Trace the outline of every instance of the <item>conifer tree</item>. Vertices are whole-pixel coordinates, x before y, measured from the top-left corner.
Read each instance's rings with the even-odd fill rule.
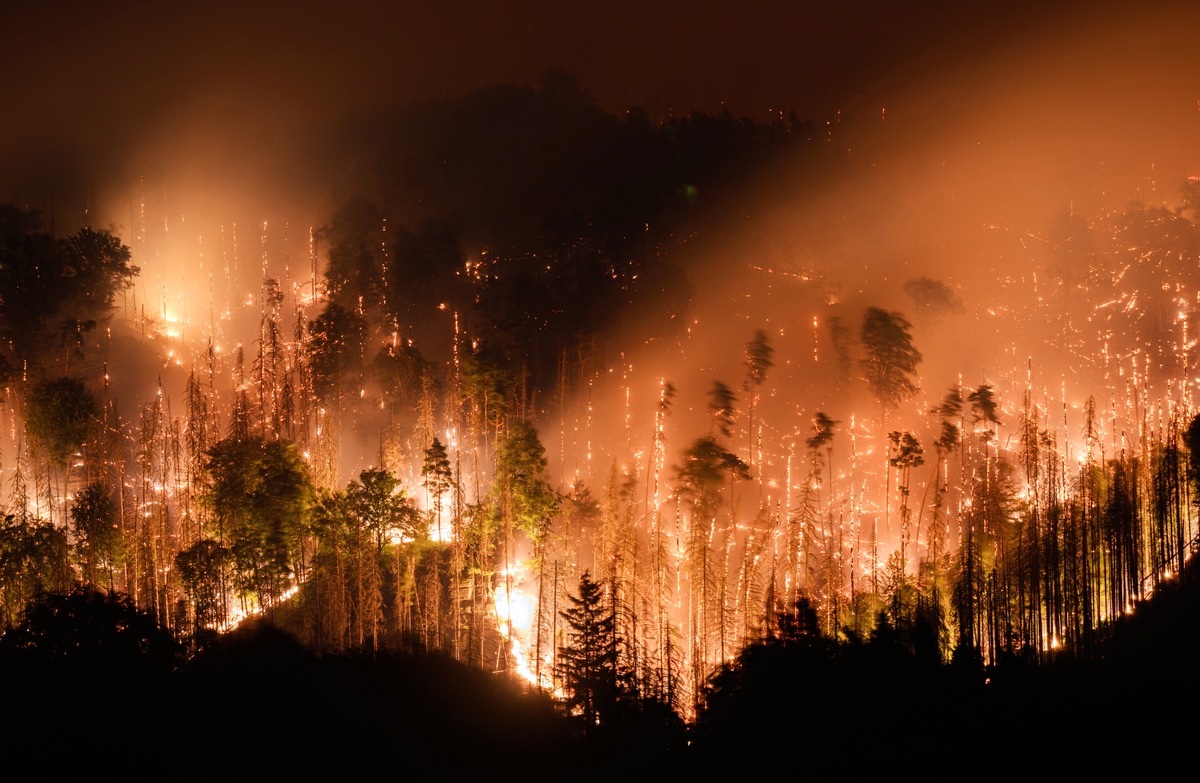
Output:
[[[582,717],[586,734],[592,734],[617,703],[621,689],[615,619],[610,604],[605,598],[603,585],[593,581],[589,572],[585,571],[580,575],[578,596],[568,595],[570,606],[560,613],[567,624],[568,644],[559,648],[557,658],[558,676],[567,695],[565,705],[569,711]]]
[[[774,352],[765,330],[757,329],[751,341],[747,342],[745,364],[747,368],[747,378],[742,387],[748,394],[748,415],[749,447],[748,462],[751,468],[755,468],[758,440],[755,435],[755,415],[759,398],[760,388],[765,381],[767,372],[774,364],[773,358]]]
[[[870,306],[864,314],[861,330],[861,342],[866,353],[862,362],[870,388],[885,410],[893,408],[913,394],[917,388],[913,377],[923,356],[912,343],[910,322],[901,314]]]
[[[445,496],[454,486],[452,469],[445,446],[435,437],[429,447],[425,450],[421,473],[424,485],[429,495],[429,500],[435,517],[437,540],[442,540],[441,522]]]

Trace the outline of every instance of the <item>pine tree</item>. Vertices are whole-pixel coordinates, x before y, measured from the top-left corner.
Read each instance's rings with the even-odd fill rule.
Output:
[[[861,330],[861,341],[866,354],[862,362],[867,374],[868,383],[884,410],[894,408],[917,391],[913,377],[923,356],[912,343],[910,322],[900,313],[869,307],[864,314]]]
[[[568,626],[568,644],[558,648],[557,662],[558,676],[567,695],[565,706],[571,713],[583,717],[585,734],[592,734],[617,703],[621,692],[616,629],[611,604],[606,600],[602,584],[593,581],[588,571],[584,571],[579,579],[579,596],[567,595],[571,606],[560,613]]]
[[[423,484],[429,494],[429,502],[436,519],[437,540],[443,540],[441,528],[442,514],[445,496],[454,486],[453,474],[446,447],[435,437],[429,447],[425,450],[421,473]]]
[[[755,415],[761,387],[765,380],[767,372],[773,365],[774,348],[770,345],[766,330],[758,329],[751,341],[747,343],[745,365],[747,369],[747,377],[742,389],[748,393],[748,416],[749,444],[748,463],[752,468],[756,466],[756,454],[759,444],[755,434]]]

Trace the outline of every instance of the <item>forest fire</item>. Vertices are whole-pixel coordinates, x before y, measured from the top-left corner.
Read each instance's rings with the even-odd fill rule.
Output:
[[[494,613],[502,634],[509,645],[508,652],[513,659],[509,669],[519,677],[532,685],[545,687],[545,681],[539,683],[537,676],[530,662],[527,641],[531,626],[535,605],[533,600],[515,588],[511,590],[502,582],[496,588],[494,598]]]
[[[616,714],[652,719],[656,708],[694,726],[755,655],[799,657],[845,648],[869,657],[883,644],[960,672],[1097,657],[1117,625],[1185,572],[1200,542],[1200,187],[1194,143],[1178,155],[1112,143],[1070,113],[1034,112],[996,85],[1023,81],[1025,54],[978,66],[978,87],[931,82],[926,95],[861,93],[812,121],[774,109],[764,121],[669,107],[605,109],[570,75],[548,71],[535,86],[499,86],[405,107],[390,105],[293,141],[279,128],[228,157],[260,175],[222,179],[217,142],[163,143],[164,173],[103,177],[81,216],[24,198],[0,208],[0,605],[5,629],[19,628],[40,597],[87,585],[127,596],[194,655],[263,617],[318,654],[433,653],[541,697],[594,733]],[[1052,63],[1073,56],[1055,40],[1041,56]],[[276,143],[282,164],[250,167]],[[859,711],[874,692],[845,697]]]

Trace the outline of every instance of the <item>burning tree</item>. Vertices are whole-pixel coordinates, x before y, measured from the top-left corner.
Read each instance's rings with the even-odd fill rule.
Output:
[[[727,562],[724,555],[733,520],[719,526],[718,519],[722,517],[721,493],[726,484],[750,477],[749,467],[712,436],[696,439],[685,452],[682,464],[676,467],[677,495],[688,510],[685,557],[689,608],[687,620],[689,651],[694,683],[702,682],[714,659],[723,661],[726,651],[726,614]],[[723,408],[718,411],[718,416],[723,415]]]

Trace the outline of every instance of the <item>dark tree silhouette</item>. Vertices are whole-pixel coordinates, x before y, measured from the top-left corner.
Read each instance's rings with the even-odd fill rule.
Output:
[[[1179,188],[1180,204],[1176,211],[1181,215],[1189,217],[1194,222],[1200,221],[1200,177],[1189,177]]]
[[[949,314],[963,311],[963,303],[953,289],[942,281],[924,277],[907,280],[903,287],[906,294],[912,299],[919,317],[936,321]]]
[[[36,596],[43,593],[65,591],[71,582],[66,531],[47,522],[24,515],[18,516],[7,514],[0,522],[0,607],[3,611],[3,621],[6,628],[20,621],[27,604]]]
[[[735,405],[737,400],[736,396],[730,387],[721,381],[715,379],[709,391],[708,409],[712,417],[712,433],[727,439],[731,438],[732,428],[735,422]]]
[[[26,426],[31,437],[43,450],[51,462],[59,467],[66,467],[69,456],[81,447],[91,434],[91,430],[98,420],[99,408],[93,396],[82,379],[75,377],[60,377],[35,384],[28,393],[26,403]]]
[[[429,494],[430,503],[435,520],[437,539],[442,541],[442,516],[446,493],[454,487],[453,473],[446,448],[436,436],[429,447],[425,450],[421,471],[424,486]]]
[[[124,554],[124,537],[120,525],[119,510],[112,494],[102,483],[92,483],[76,495],[72,503],[70,513],[74,531],[73,549],[84,583],[99,586],[110,590],[114,588],[114,570],[121,566]]]
[[[163,716],[174,713],[177,705],[170,679],[183,663],[182,649],[170,632],[158,624],[153,614],[137,609],[130,596],[85,587],[39,594],[28,606],[23,621],[0,636],[0,660],[6,707],[22,717],[5,728],[5,775],[20,779],[64,779],[82,777],[99,764],[120,766],[157,765],[168,734]],[[56,732],[47,728],[69,714],[73,726]]]
[[[362,197],[353,197],[338,207],[330,224],[317,232],[317,240],[328,244],[328,263],[325,274],[331,302],[346,310],[354,311],[361,302],[370,308],[378,305],[383,294],[383,258],[385,221],[383,213],[376,204]]]
[[[233,562],[233,554],[227,547],[212,539],[201,539],[176,555],[175,562],[185,593],[192,602],[194,621],[194,635],[198,638],[203,631],[216,628],[225,619],[225,591],[230,568]]]
[[[913,344],[911,336],[911,325],[902,313],[871,307],[864,312],[860,336],[865,355],[862,361],[868,384],[883,408],[891,409],[912,395],[917,389],[914,377],[922,356]]]
[[[313,388],[318,399],[328,404],[338,401],[349,388],[349,384],[357,380],[363,371],[361,349],[364,343],[366,331],[365,321],[355,310],[346,308],[332,301],[308,326],[308,353],[310,358]]]
[[[582,718],[585,734],[593,734],[600,722],[613,719],[612,713],[620,696],[622,675],[618,667],[618,650],[615,619],[601,583],[594,582],[586,571],[580,576],[578,596],[568,595],[571,606],[560,613],[567,624],[568,643],[559,648],[557,658],[558,676],[567,695],[565,707]]]
[[[11,366],[41,367],[64,356],[64,369],[68,369],[71,357],[82,357],[84,337],[110,314],[115,296],[130,285],[139,270],[130,263],[130,250],[109,232],[85,228],[70,237],[57,240],[42,231],[40,214],[10,205],[0,205],[0,300],[5,304],[0,310],[0,333],[5,335],[4,347],[11,350]]]
[[[79,587],[67,592],[43,593],[32,602],[26,611],[24,621],[0,637],[0,649],[11,659],[118,677],[135,669],[169,672],[179,663],[180,647],[170,632],[159,626],[153,614],[138,610],[130,597],[89,587]]]
[[[767,371],[774,366],[774,349],[770,344],[766,330],[758,329],[746,346],[745,364],[747,368],[747,378],[742,387],[749,394],[748,407],[749,453],[749,464],[754,467],[757,440],[754,433],[755,417],[761,386],[765,382]]]

